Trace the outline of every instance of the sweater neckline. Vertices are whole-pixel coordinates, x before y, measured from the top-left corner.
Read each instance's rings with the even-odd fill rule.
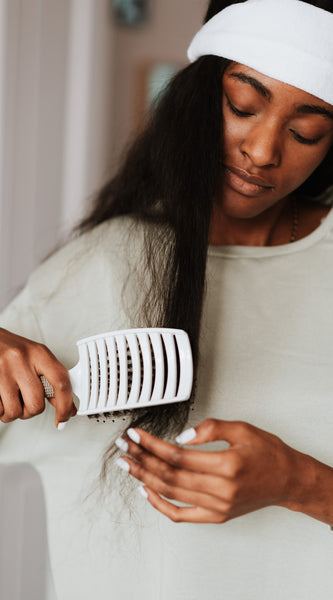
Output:
[[[303,251],[316,244],[326,236],[327,232],[331,230],[333,226],[333,205],[330,210],[319,226],[312,232],[300,240],[287,244],[272,246],[249,246],[233,245],[217,246],[209,245],[208,250],[208,256],[214,256],[239,257],[248,257],[261,258],[292,254],[296,252]]]

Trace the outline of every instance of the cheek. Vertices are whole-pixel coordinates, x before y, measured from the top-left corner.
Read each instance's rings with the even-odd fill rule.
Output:
[[[286,159],[285,163],[289,173],[291,181],[296,182],[296,187],[298,187],[307,180],[323,161],[328,153],[326,148],[319,152],[316,150],[303,149],[302,146],[298,152],[296,152],[293,147],[293,150]]]

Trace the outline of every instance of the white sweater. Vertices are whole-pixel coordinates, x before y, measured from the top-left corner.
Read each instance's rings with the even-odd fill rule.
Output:
[[[103,452],[124,423],[118,419],[104,423],[81,417],[74,417],[62,433],[54,428],[54,409],[48,405],[44,413],[33,419],[0,426],[0,461],[30,461],[41,474],[46,494],[51,562],[58,600],[220,600],[329,600],[333,589],[333,534],[327,526],[307,516],[276,507],[267,508],[220,525],[174,524],[158,513],[137,493],[131,495],[132,511],[119,512],[115,524],[114,505],[121,506],[118,478],[114,480],[113,492],[102,502],[97,492],[85,500],[98,476]],[[188,425],[195,425],[207,417],[246,421],[281,437],[287,444],[328,464],[333,464],[333,210],[315,232],[296,243],[274,247],[211,247],[209,251],[205,308],[201,339],[201,360],[196,404]],[[138,278],[133,273],[123,293],[123,285],[132,266],[139,265],[143,230],[134,230],[128,217],[103,225],[66,246],[37,269],[22,292],[1,315],[0,326],[46,344],[69,369],[77,362],[76,340],[97,333],[136,325],[134,308],[138,306],[137,290]]]

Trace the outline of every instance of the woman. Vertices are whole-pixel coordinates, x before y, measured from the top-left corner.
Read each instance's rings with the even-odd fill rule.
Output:
[[[333,230],[332,193],[333,96],[329,74],[332,64],[333,13],[327,2],[250,0],[243,3],[211,2],[207,16],[210,20],[190,45],[192,65],[176,76],[140,138],[131,149],[119,174],[101,191],[94,210],[81,225],[82,235],[41,266],[19,298],[2,314],[0,397],[3,423],[0,445],[2,459],[32,461],[42,474],[48,503],[50,552],[59,600],[97,598],[203,599],[229,598],[329,598],[332,585],[332,537],[328,525],[333,525],[332,414],[331,348],[333,335],[330,313]],[[52,408],[45,406],[38,375],[43,372],[55,388],[56,425],[68,420],[75,410],[65,368],[75,363],[73,341],[92,333],[134,325],[178,325],[190,333],[197,371],[197,385],[194,406],[183,405],[124,415],[104,423],[74,417],[61,434],[51,430]],[[86,510],[82,498],[97,471],[97,458],[113,436],[124,453],[117,465],[145,484],[141,489],[149,502],[136,498],[131,519],[123,515],[115,524],[101,505]],[[186,422],[191,426],[177,438],[179,444],[225,443],[191,450],[158,438],[181,432]],[[119,481],[112,470],[112,510],[119,496]],[[106,457],[106,469],[114,459],[112,447]],[[47,343],[61,363],[37,342]],[[127,436],[118,437],[125,424],[126,418]]]

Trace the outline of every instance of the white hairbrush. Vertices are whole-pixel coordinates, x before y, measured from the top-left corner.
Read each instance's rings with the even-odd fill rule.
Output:
[[[79,363],[68,372],[74,393],[80,400],[78,415],[87,415],[180,402],[188,400],[191,394],[193,379],[193,366],[191,349],[188,335],[183,330],[159,328],[147,328],[116,331],[89,337],[78,341]],[[43,375],[41,378],[46,398],[54,398],[54,389]]]

